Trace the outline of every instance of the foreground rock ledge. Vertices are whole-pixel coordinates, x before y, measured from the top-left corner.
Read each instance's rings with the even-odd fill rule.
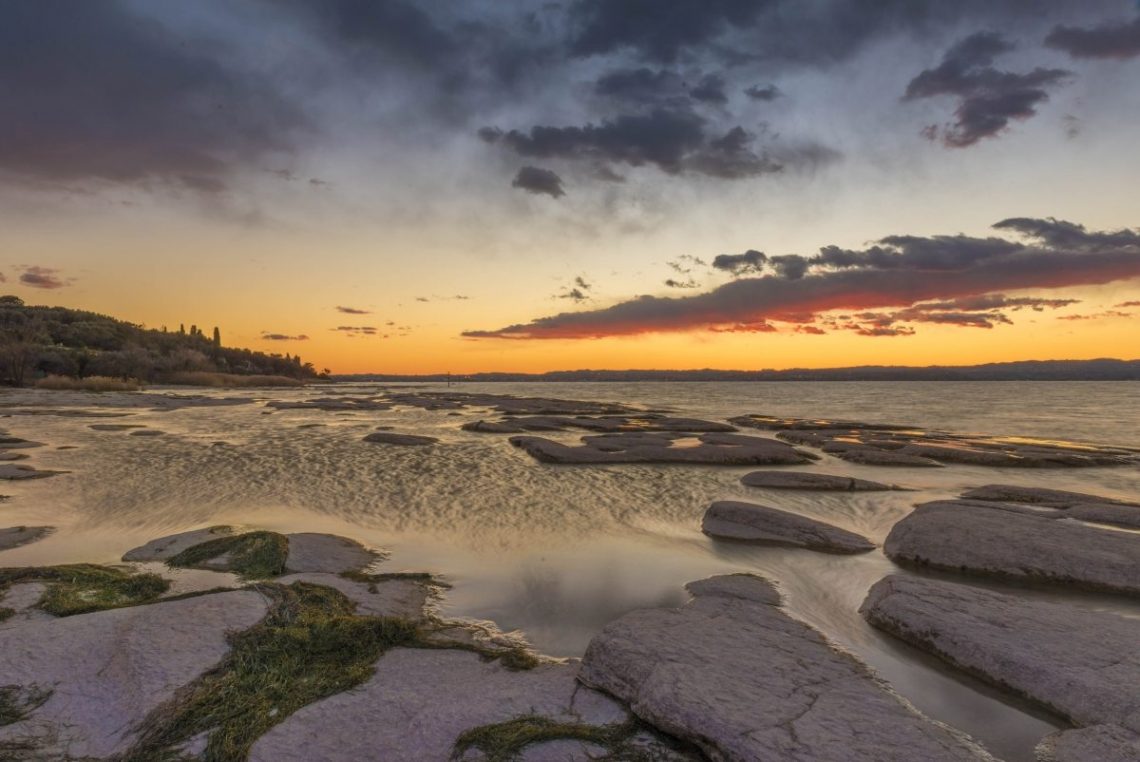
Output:
[[[1096,527],[1063,518],[1064,512],[1017,505],[960,500],[925,502],[893,527],[884,544],[885,555],[898,563],[1007,579],[1038,582],[1135,595],[1140,593],[1140,539],[1133,533]]]
[[[1068,605],[1030,600],[954,583],[893,575],[873,585],[860,610],[871,624],[990,683],[1013,692],[1090,729],[1082,733],[1064,732],[1050,738],[1043,746],[1055,759],[1112,759],[1104,756],[1074,756],[1100,746],[1123,750],[1140,747],[1140,620]]]
[[[0,727],[0,751],[5,742],[35,742],[35,759],[69,759],[102,758],[124,750],[131,744],[135,723],[173,696],[176,691],[219,662],[229,650],[226,634],[254,626],[267,612],[267,601],[254,591],[232,591],[174,601],[93,613],[42,622],[32,622],[0,631],[0,684],[51,690],[49,699],[24,720]]]
[[[858,478],[809,472],[765,470],[749,473],[741,478],[741,482],[747,486],[770,489],[786,489],[824,491],[887,491],[901,489],[896,486]]]
[[[689,585],[694,601],[679,609],[656,609],[633,612],[608,625],[588,646],[578,679],[628,702],[634,713],[657,728],[693,742],[714,760],[797,760],[819,762],[911,762],[915,760],[988,760],[993,759],[968,739],[919,715],[850,655],[835,650],[818,631],[786,615],[777,607],[778,594],[767,581],[748,575],[730,575]]]
[[[684,434],[647,432],[610,434],[582,437],[582,446],[570,446],[553,440],[532,436],[513,436],[508,441],[541,462],[565,464],[624,464],[633,463],[731,465],[789,465],[809,463],[813,457],[779,441],[742,435],[718,433],[703,434],[695,438],[697,443],[686,446],[681,440],[691,439]]]
[[[866,552],[875,548],[875,544],[855,533],[794,513],[762,505],[735,501],[719,501],[711,505],[704,515],[701,529],[706,535],[721,539],[787,545],[826,552],[846,554]]]

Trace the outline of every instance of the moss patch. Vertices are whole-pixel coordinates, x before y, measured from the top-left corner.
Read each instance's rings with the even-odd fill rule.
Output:
[[[10,608],[0,607],[0,623],[11,617],[17,612]]]
[[[223,555],[228,555],[226,568],[246,579],[266,579],[285,573],[288,553],[288,540],[284,535],[267,531],[254,531],[238,535],[225,536],[192,546],[174,556],[167,561],[169,566],[187,568],[212,568],[206,563]]]
[[[607,750],[606,759],[636,760],[652,759],[648,751],[634,747],[631,741],[641,729],[636,721],[607,725],[594,725],[558,721],[538,715],[528,715],[500,723],[482,726],[464,732],[457,740],[454,748],[453,759],[461,758],[468,750],[477,750],[483,753],[487,762],[511,762],[517,759],[526,748],[535,744],[561,740],[573,740],[602,747]]]
[[[52,690],[42,689],[35,686],[28,687],[13,685],[0,686],[0,727],[16,723],[23,719],[29,714],[48,700],[52,694]]]
[[[17,583],[30,582],[47,582],[47,590],[37,607],[56,616],[67,616],[151,602],[166,592],[170,584],[167,580],[153,573],[135,574],[122,569],[86,564],[75,564],[49,567],[0,568],[0,592]]]
[[[163,758],[198,733],[210,732],[204,758],[209,762],[245,760],[256,738],[306,704],[360,685],[372,675],[374,662],[390,647],[415,644],[419,634],[415,623],[400,619],[361,616],[354,614],[355,604],[332,588],[298,582],[290,586],[262,585],[257,588],[275,600],[267,618],[253,628],[231,637],[232,650],[223,663],[183,691],[174,701],[158,710],[147,720],[137,745],[124,758],[124,762],[143,762]]]

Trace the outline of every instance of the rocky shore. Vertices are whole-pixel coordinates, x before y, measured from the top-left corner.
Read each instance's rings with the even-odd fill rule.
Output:
[[[0,526],[0,760],[403,760],[981,760],[998,758],[967,733],[923,714],[868,664],[788,609],[780,584],[749,569],[690,582],[687,602],[626,612],[597,632],[580,660],[544,656],[519,632],[441,614],[450,583],[430,569],[389,572],[387,551],[330,533],[202,525],[125,550],[120,565],[7,566],[5,556],[52,536],[52,526]],[[319,416],[413,407],[432,411],[487,410],[499,418],[455,423],[455,430],[520,449],[520,462],[546,469],[624,464],[775,466],[732,477],[765,501],[720,500],[704,505],[703,542],[833,557],[839,565],[873,556],[898,567],[867,589],[860,612],[870,626],[961,674],[1056,717],[1063,730],[1040,739],[1035,755],[1043,762],[1140,759],[1140,619],[1054,597],[1055,591],[1090,590],[1133,602],[1140,594],[1140,503],[1133,499],[986,482],[917,506],[890,529],[881,553],[869,537],[783,506],[778,496],[801,492],[819,499],[873,498],[909,487],[820,471],[830,463],[1032,468],[1136,467],[1140,454],[1126,448],[927,432],[909,426],[748,415],[721,423],[607,403],[394,390],[264,403],[268,410],[297,410]],[[384,429],[366,435],[360,447],[427,452],[456,445],[428,435]],[[0,454],[35,454],[42,443],[5,435]],[[89,427],[104,436],[129,436],[154,429],[118,422]],[[53,471],[5,462],[2,478],[47,478]],[[196,570],[192,589],[171,590],[179,570]],[[196,405],[191,398],[154,403],[162,411]],[[737,427],[776,432],[776,438],[738,432]]]

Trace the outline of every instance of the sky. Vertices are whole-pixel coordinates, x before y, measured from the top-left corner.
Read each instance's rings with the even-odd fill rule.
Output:
[[[1140,4],[1118,0],[569,0],[563,2],[352,0],[0,0],[0,290],[33,302],[93,310],[152,327],[220,326],[225,344],[296,355],[335,372],[419,373],[610,368],[765,368],[951,364],[1137,356],[1140,309]]]

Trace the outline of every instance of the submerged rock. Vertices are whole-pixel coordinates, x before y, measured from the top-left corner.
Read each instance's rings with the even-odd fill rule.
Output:
[[[896,486],[877,482],[849,477],[809,472],[787,471],[755,471],[742,477],[741,482],[747,486],[771,489],[789,489],[831,491],[884,491],[901,489]]]
[[[176,691],[219,662],[228,651],[227,633],[252,627],[267,613],[265,598],[254,591],[232,591],[143,606],[137,606],[20,625],[0,631],[0,685],[47,691],[49,697],[22,720],[0,727],[0,750],[6,742],[31,742],[36,750],[30,759],[79,758],[103,758],[125,750],[131,744],[137,724],[159,705],[174,698]]]
[[[112,432],[127,431],[133,429],[145,429],[145,425],[141,424],[92,424],[87,427],[97,431],[108,431]]]
[[[367,435],[362,439],[367,442],[403,446],[425,446],[438,443],[438,439],[432,437],[415,435],[394,433],[382,431],[378,431]]]
[[[833,553],[862,553],[876,548],[873,543],[858,534],[797,514],[766,506],[736,501],[722,501],[713,503],[703,517],[702,530],[705,534],[721,539],[788,545]]]
[[[1065,604],[1037,601],[943,581],[892,575],[874,584],[860,610],[871,624],[985,681],[1029,699],[1079,725],[1117,724],[1136,734],[1140,729],[1140,620]]]
[[[8,550],[17,547],[42,539],[55,530],[52,526],[19,526],[0,529],[0,551]]]
[[[1058,584],[1121,593],[1140,594],[1140,540],[1133,534],[1055,518],[1063,513],[1046,509],[1042,515],[1038,509],[975,501],[953,500],[931,502],[920,505],[892,528],[884,544],[885,554],[897,563],[1010,579]]]
[[[373,678],[354,690],[331,696],[301,709],[261,737],[253,747],[250,762],[308,762],[319,759],[446,760],[452,758],[458,738],[467,731],[531,715],[561,722],[604,726],[622,723],[629,716],[614,700],[575,683],[576,664],[542,664],[530,670],[509,670],[496,660],[485,660],[473,652],[451,649],[422,649],[394,648],[378,660]]]
[[[45,478],[64,473],[64,471],[46,470],[40,470],[28,465],[19,465],[7,463],[0,463],[0,479],[7,480],[24,480]]]
[[[682,608],[635,611],[608,625],[588,646],[578,679],[628,702],[634,713],[657,728],[697,744],[711,759],[748,761],[793,759],[817,762],[911,762],[915,760],[989,760],[989,755],[962,736],[921,716],[871,674],[865,665],[830,645],[815,629],[786,615],[773,601],[776,592],[768,582],[745,574],[711,579],[690,587],[696,598]]]
[[[539,461],[559,464],[674,463],[717,465],[791,465],[811,462],[809,456],[784,443],[770,439],[731,434],[712,433],[700,435],[695,444],[688,446],[677,442],[688,438],[681,434],[671,433],[637,432],[583,437],[581,446],[573,446],[535,436],[517,436],[509,438],[511,444],[522,449]]]

